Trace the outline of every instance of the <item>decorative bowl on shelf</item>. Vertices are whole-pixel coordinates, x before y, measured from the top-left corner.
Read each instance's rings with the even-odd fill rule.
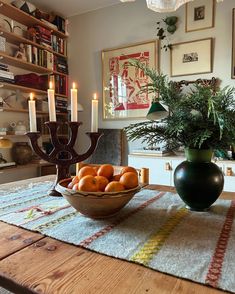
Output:
[[[86,192],[78,191],[66,188],[71,180],[71,178],[65,179],[59,182],[56,187],[56,190],[61,193],[66,200],[78,211],[84,215],[94,219],[111,217],[123,208],[133,197],[141,188],[140,186],[135,187],[135,188],[118,192]]]

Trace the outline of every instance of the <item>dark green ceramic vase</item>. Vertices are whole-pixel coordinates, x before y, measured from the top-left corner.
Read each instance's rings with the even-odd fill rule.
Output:
[[[211,205],[217,200],[223,190],[224,180],[223,174],[217,165],[211,162],[212,155],[212,151],[210,150],[186,149],[185,152],[187,160],[178,165],[174,173],[174,182],[177,192],[181,198],[191,210],[200,211],[204,211],[208,210]]]

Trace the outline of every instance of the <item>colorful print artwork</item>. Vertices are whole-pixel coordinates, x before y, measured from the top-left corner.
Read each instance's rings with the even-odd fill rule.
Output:
[[[129,59],[137,59],[151,68],[155,68],[156,56],[156,48],[155,50],[156,42],[154,42],[119,49],[103,51],[103,101],[104,119],[118,119],[136,117],[144,117],[146,114],[151,104],[151,95],[141,92],[141,87],[145,85],[149,82],[143,71],[129,66],[128,65]],[[147,44],[153,45],[151,49],[146,48]],[[143,46],[143,50],[141,50],[141,46]],[[127,52],[132,51],[134,52]]]

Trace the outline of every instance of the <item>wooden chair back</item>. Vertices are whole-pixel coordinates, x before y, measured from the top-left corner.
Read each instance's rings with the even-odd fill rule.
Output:
[[[148,185],[149,183],[149,169],[147,168],[142,168],[140,169],[136,169],[138,173],[139,179],[140,184],[144,185]],[[77,176],[79,171],[83,166],[87,166],[98,167],[102,165],[100,164],[91,164],[83,162],[81,162],[76,164],[76,174]],[[114,168],[114,174],[119,174],[124,166],[113,166]]]

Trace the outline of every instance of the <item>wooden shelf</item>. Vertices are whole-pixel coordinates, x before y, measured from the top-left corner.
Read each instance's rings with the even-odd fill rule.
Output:
[[[20,43],[29,44],[33,46],[35,46],[41,49],[46,50],[50,52],[51,52],[56,55],[67,59],[67,56],[64,55],[55,51],[44,46],[34,42],[21,36],[14,33],[8,32],[2,29],[0,29],[0,35],[6,38],[8,43],[14,44],[18,46],[19,44]]]
[[[4,88],[12,90],[17,90],[17,89],[22,91],[23,92],[29,93],[33,92],[37,94],[46,95],[47,95],[47,91],[45,91],[33,88],[22,86],[15,84],[8,83],[4,82],[0,82],[0,88]]]
[[[0,51],[0,61],[4,63],[27,70],[35,72],[41,74],[48,74],[53,72],[52,70],[36,65],[16,58],[8,55],[4,52]]]
[[[28,113],[28,109],[24,109],[10,108],[4,108],[3,111],[6,112],[15,112],[24,113]],[[48,112],[38,111],[35,113],[45,115],[49,115]]]
[[[10,135],[6,134],[8,135],[0,135],[0,137],[2,137],[6,138],[4,137],[9,138],[18,137],[27,136],[24,134],[18,135],[14,134]]]
[[[28,109],[24,109],[10,108],[5,108],[4,107],[3,112],[15,112],[24,113],[28,113]],[[42,115],[49,116],[49,113],[47,112],[40,111],[36,111],[36,114]],[[69,114],[67,113],[61,113],[57,112],[56,115],[59,116],[66,116]]]
[[[55,71],[53,71],[53,74],[56,74],[64,76],[68,76],[69,75],[61,72]]]
[[[0,13],[20,23],[29,27],[31,26],[38,25],[39,25],[46,28],[47,29],[51,30],[52,33],[62,38],[66,38],[69,37],[65,34],[59,31],[54,29],[49,25],[48,25],[42,21],[37,19],[12,5],[5,2],[6,1],[1,0],[0,3]]]
[[[30,93],[32,92],[36,94],[43,95],[47,95],[47,91],[42,90],[28,87],[22,86],[17,84],[13,84],[4,82],[0,82],[0,88],[4,88],[12,90],[17,90],[17,89],[22,91],[23,92]],[[68,98],[68,96],[63,94],[55,93],[55,96],[64,97],[64,98]]]

